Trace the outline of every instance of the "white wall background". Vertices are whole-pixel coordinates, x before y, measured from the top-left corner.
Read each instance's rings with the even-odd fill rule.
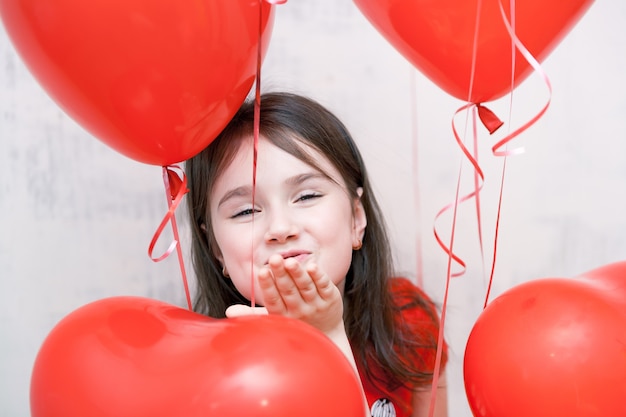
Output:
[[[28,417],[30,371],[41,342],[59,319],[85,303],[109,296],[131,294],[155,298],[185,306],[180,273],[174,256],[156,265],[147,256],[147,246],[166,209],[160,168],[138,163],[116,153],[83,131],[57,108],[27,71],[2,30],[0,44],[0,417]],[[597,1],[542,66],[553,84],[552,103],[546,115],[514,144],[526,147],[526,154],[508,159],[493,296],[525,280],[551,276],[572,276],[626,257],[626,5],[620,0]],[[347,124],[357,138],[370,169],[392,231],[400,271],[415,279],[417,256],[422,253],[425,288],[439,303],[443,299],[447,258],[435,242],[432,231],[435,213],[453,200],[461,158],[449,125],[454,111],[462,105],[417,73],[370,25],[349,0],[292,0],[278,7],[274,33],[263,71],[265,89],[288,89],[308,94],[331,107]],[[451,416],[470,416],[462,380],[462,355],[470,329],[481,310],[485,286],[472,203],[460,207],[455,250],[468,264],[467,273],[451,282],[445,330],[452,351],[448,371]],[[486,262],[490,263],[502,159],[491,156],[489,149],[496,140],[481,133],[481,162],[486,178],[482,195]],[[513,124],[529,119],[546,102],[547,90],[538,77],[531,78],[515,91]],[[411,123],[417,122],[418,163],[414,165]],[[508,116],[508,101],[491,104],[505,120]],[[418,168],[419,207],[415,204],[414,167]],[[417,111],[411,110],[411,96],[417,97]],[[443,216],[441,225],[444,232],[451,217]],[[465,165],[463,173],[469,178],[470,168]]]

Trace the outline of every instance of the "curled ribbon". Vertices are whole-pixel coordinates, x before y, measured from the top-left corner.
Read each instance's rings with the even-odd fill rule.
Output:
[[[547,75],[543,70],[538,62],[515,34],[514,30],[507,18],[501,2],[499,4],[503,21],[515,46],[533,68],[535,72],[541,76],[548,89],[549,96],[545,104],[538,113],[527,122],[495,144],[492,148],[493,155],[498,156],[505,156],[522,153],[524,152],[523,148],[518,148],[511,151],[507,150],[501,151],[499,149],[532,126],[545,114],[551,102],[552,88],[550,81]],[[514,20],[514,16],[512,13],[512,20]]]
[[[452,228],[450,245],[446,245],[440,237],[435,226],[434,230],[435,238],[437,242],[447,255],[463,269],[459,272],[451,273],[451,276],[456,277],[464,273],[466,266],[465,262],[452,251],[452,244],[454,237],[457,205],[472,198],[476,199],[476,207],[478,220],[479,238],[482,252],[482,242],[480,206],[479,194],[484,181],[484,174],[478,163],[476,121],[476,115],[491,135],[502,126],[503,122],[489,109],[480,103],[467,103],[456,111],[453,118],[452,127],[455,140],[463,153],[474,169],[474,190],[463,196],[459,196],[459,188],[458,184],[455,201],[444,206],[435,216],[435,222],[444,213],[454,208],[454,216]],[[520,147],[510,150],[511,149],[500,150],[506,145],[537,122],[545,113],[550,103],[550,97],[547,102],[539,112],[527,122],[497,142],[492,148],[493,156],[507,156],[520,154],[524,152],[524,148]],[[473,154],[469,151],[460,138],[454,122],[455,117],[464,110],[472,110],[473,118],[473,134],[474,150]],[[500,8],[504,22],[515,46],[519,50],[536,72],[542,76],[548,88],[550,95],[552,91],[549,79],[542,69],[540,65],[516,36],[500,4]]]
[[[515,24],[514,1],[512,1],[510,6],[511,10],[511,23],[507,18],[501,2],[499,4],[502,19],[511,38],[512,42],[515,47],[532,67],[542,78],[548,90],[548,99],[540,111],[527,122],[499,141],[492,148],[492,152],[494,156],[501,156],[505,157],[503,168],[497,214],[494,241],[494,250],[489,280],[484,302],[484,308],[487,306],[492,285],[495,268],[497,250],[498,232],[498,228],[500,219],[504,179],[506,164],[506,156],[523,153],[524,149],[522,148],[499,150],[537,122],[546,112],[551,102],[552,89],[550,81],[546,73],[544,72],[539,63],[523,44],[515,34]],[[512,55],[514,60],[515,54]]]
[[[189,191],[187,187],[187,178],[182,168],[176,165],[163,166],[163,178],[168,206],[168,210],[158,227],[149,245],[148,254],[154,262],[159,262],[166,259],[176,248],[182,276],[186,298],[189,310],[192,310],[192,306],[188,283],[183,260],[182,250],[179,243],[180,241],[175,213],[185,194]],[[171,223],[173,232],[174,238],[166,251],[162,255],[157,257],[153,256],[154,248],[168,222]]]
[[[175,212],[183,197],[189,191],[187,188],[187,177],[179,166],[173,165],[163,167],[163,177],[166,193],[168,205],[168,210],[157,229],[153,237],[149,246],[148,253],[151,259],[155,262],[159,262],[167,258],[174,250],[178,243],[176,238],[162,255],[157,257],[153,256],[154,248],[164,229],[167,223],[175,219]],[[173,170],[178,169],[182,173],[182,178]]]
[[[155,262],[159,262],[169,257],[174,250],[177,251],[180,268],[182,276],[185,293],[189,310],[192,310],[192,306],[188,282],[185,270],[182,252],[175,213],[185,194],[189,191],[187,188],[187,178],[182,168],[176,165],[163,166],[163,179],[167,198],[168,210],[153,236],[148,249],[148,255]],[[260,107],[260,81],[262,50],[262,11],[260,7],[259,12],[259,23],[256,78],[256,105]],[[161,256],[153,256],[154,248],[168,222],[172,225],[174,238],[166,251]],[[258,121],[256,121],[255,132],[255,157],[254,178],[256,175],[256,153],[258,137]],[[288,0],[260,0],[260,3],[264,2],[271,5],[284,4]],[[254,294],[252,297],[252,303],[254,306]],[[255,119],[256,114],[259,110],[255,110]]]
[[[435,224],[440,216],[452,209],[453,211],[453,221],[451,235],[450,244],[446,245],[441,238],[435,225],[433,231],[437,242],[447,255],[459,265],[462,269],[458,272],[450,273],[451,277],[457,277],[463,275],[465,271],[466,265],[464,261],[452,251],[453,244],[456,225],[456,215],[458,205],[473,198],[476,200],[477,215],[479,219],[479,236],[482,241],[482,234],[480,231],[480,205],[479,194],[484,182],[484,174],[478,162],[478,137],[476,128],[477,124],[477,120],[478,106],[472,103],[468,103],[457,110],[455,116],[465,110],[472,110],[473,142],[473,151],[471,152],[465,145],[460,137],[455,125],[453,117],[452,126],[454,138],[463,153],[474,169],[474,190],[469,193],[462,196],[460,194],[460,183],[462,167],[459,170],[455,201],[444,206],[435,216]]]
[[[478,193],[482,185],[478,183],[478,179],[483,180],[484,176],[478,164],[478,158],[471,156],[457,135],[454,123],[454,118],[459,112],[473,106],[469,103],[457,110],[452,120],[452,125],[455,139],[460,146],[463,152],[475,168],[475,189],[473,193],[460,199],[460,184],[462,168],[462,164],[460,164],[454,203],[447,205],[438,212],[435,217],[434,235],[438,243],[448,256],[447,272],[443,302],[441,309],[441,313],[432,383],[428,417],[434,417],[437,396],[439,375],[441,367],[441,361],[443,352],[444,336],[444,328],[445,324],[450,283],[452,277],[462,275],[466,267],[465,263],[457,256],[452,251],[454,243],[456,225],[457,211],[460,202],[468,199],[475,194],[478,208]],[[453,215],[453,221],[451,230],[449,246],[446,246],[437,233],[436,223],[439,217],[451,208],[454,208]],[[480,24],[480,17],[482,5],[482,0],[477,0],[476,14],[473,43],[473,50],[468,97],[471,97],[476,64],[477,41]],[[453,260],[462,267],[462,271],[452,274],[452,262]],[[477,155],[476,125],[474,122],[474,146],[475,154]]]
[[[438,243],[448,255],[448,271],[441,315],[437,349],[431,394],[429,417],[433,417],[437,388],[437,384],[441,363],[443,340],[443,335],[450,278],[464,274],[466,264],[452,252],[456,223],[456,214],[458,205],[470,198],[475,197],[477,214],[481,255],[483,251],[479,194],[484,180],[484,175],[478,164],[476,148],[476,113],[491,135],[504,124],[491,111],[480,104],[468,103],[456,111],[455,116],[462,111],[473,107],[474,155],[470,154],[459,138],[454,123],[454,116],[452,125],[455,138],[462,151],[474,168],[474,191],[462,197],[459,196],[461,169],[459,171],[455,202],[447,205],[438,212],[435,218],[435,222],[444,213],[454,207],[453,220],[449,247],[439,237],[435,227],[435,236]],[[511,150],[507,149],[501,150],[502,147],[506,147],[510,142],[537,122],[546,112],[551,101],[552,87],[549,79],[538,62],[532,55],[515,34],[515,1],[511,0],[510,4],[511,16],[511,22],[508,20],[501,1],[499,1],[501,16],[512,41],[512,68],[515,68],[515,49],[519,51],[536,72],[542,77],[549,91],[549,96],[547,102],[536,115],[520,127],[507,135],[492,147],[492,155],[505,157],[503,167],[497,213],[494,242],[494,248],[490,276],[484,306],[487,306],[495,268],[499,226],[507,156],[520,154],[524,152],[524,148],[520,147]],[[474,54],[472,64],[469,97],[471,97],[472,85],[475,70],[476,44],[481,4],[481,0],[478,0],[475,26],[474,47]],[[453,260],[464,269],[460,272],[451,274],[451,264]],[[514,73],[512,73],[511,90],[511,96],[514,88]]]

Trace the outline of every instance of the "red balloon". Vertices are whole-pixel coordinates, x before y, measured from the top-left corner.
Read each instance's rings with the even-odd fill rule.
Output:
[[[613,297],[615,302],[622,305],[621,311],[626,315],[626,261],[620,261],[603,266],[587,272],[579,277],[593,282],[597,285],[603,286],[609,295]]]
[[[478,0],[353,0],[359,9],[375,28],[409,61],[426,76],[443,90],[457,98],[475,103],[481,103],[499,98],[511,91],[511,75],[512,47],[511,38],[502,19],[499,3],[509,16],[510,1],[504,0],[482,0],[480,9],[479,31],[476,44],[476,65],[471,97],[469,94]],[[540,63],[561,40],[590,6],[593,0],[524,0],[515,3],[515,34]],[[515,62],[515,86],[519,85],[533,70],[521,54],[517,51]]]
[[[323,334],[303,322],[278,316],[251,316],[232,319],[213,319],[155,300],[137,297],[113,297],[88,304],[72,312],[58,323],[44,341],[36,358],[31,381],[31,417],[170,417],[175,416],[198,417],[214,416],[227,417],[255,416],[294,417],[344,416],[361,417],[366,413],[359,381],[351,366],[338,348]]]
[[[164,166],[185,160],[199,152],[210,143],[232,117],[251,89],[256,73],[260,12],[262,6],[262,38],[263,52],[267,50],[273,22],[273,6],[257,0],[202,0],[190,1],[168,0],[0,0],[0,14],[7,32],[18,52],[36,79],[63,110],[93,135],[117,151],[140,162]]]
[[[604,285],[580,279],[548,278],[531,281],[514,287],[492,301],[480,315],[469,336],[464,359],[465,389],[473,415],[479,417],[552,417],[557,416],[580,417],[616,417],[626,415],[626,305],[622,298],[619,302]]]

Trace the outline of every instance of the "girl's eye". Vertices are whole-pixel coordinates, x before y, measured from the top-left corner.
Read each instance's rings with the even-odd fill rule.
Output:
[[[309,193],[305,193],[299,196],[296,201],[304,201],[322,197],[322,194],[320,194],[311,192]]]
[[[259,211],[252,208],[248,208],[234,214],[231,218],[235,218],[247,216],[251,215],[256,212]]]

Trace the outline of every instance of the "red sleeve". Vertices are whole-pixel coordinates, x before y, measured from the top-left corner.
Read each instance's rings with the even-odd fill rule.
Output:
[[[412,343],[400,343],[396,347],[400,357],[406,363],[416,367],[424,373],[432,374],[434,370],[437,350],[437,342],[439,334],[439,318],[437,310],[431,299],[420,289],[409,280],[405,278],[392,278],[390,282],[390,291],[397,309],[396,322],[396,328],[401,333],[400,340],[407,341],[412,341]],[[393,403],[397,417],[403,417],[412,415],[412,399],[414,390],[405,386],[400,386],[390,390],[379,389],[366,379],[360,371],[364,390],[370,408],[377,400],[386,399]],[[442,371],[447,361],[447,347],[444,341],[441,362]]]
[[[405,326],[408,338],[417,342],[421,346],[414,350],[404,353],[402,357],[415,363],[420,363],[423,370],[430,373],[434,370],[437,350],[437,343],[439,335],[439,314],[433,301],[418,287],[406,278],[392,278],[390,282],[392,295],[395,303],[400,309],[400,314],[395,318],[399,327]],[[441,369],[443,369],[447,361],[447,346],[444,342],[441,360]]]

